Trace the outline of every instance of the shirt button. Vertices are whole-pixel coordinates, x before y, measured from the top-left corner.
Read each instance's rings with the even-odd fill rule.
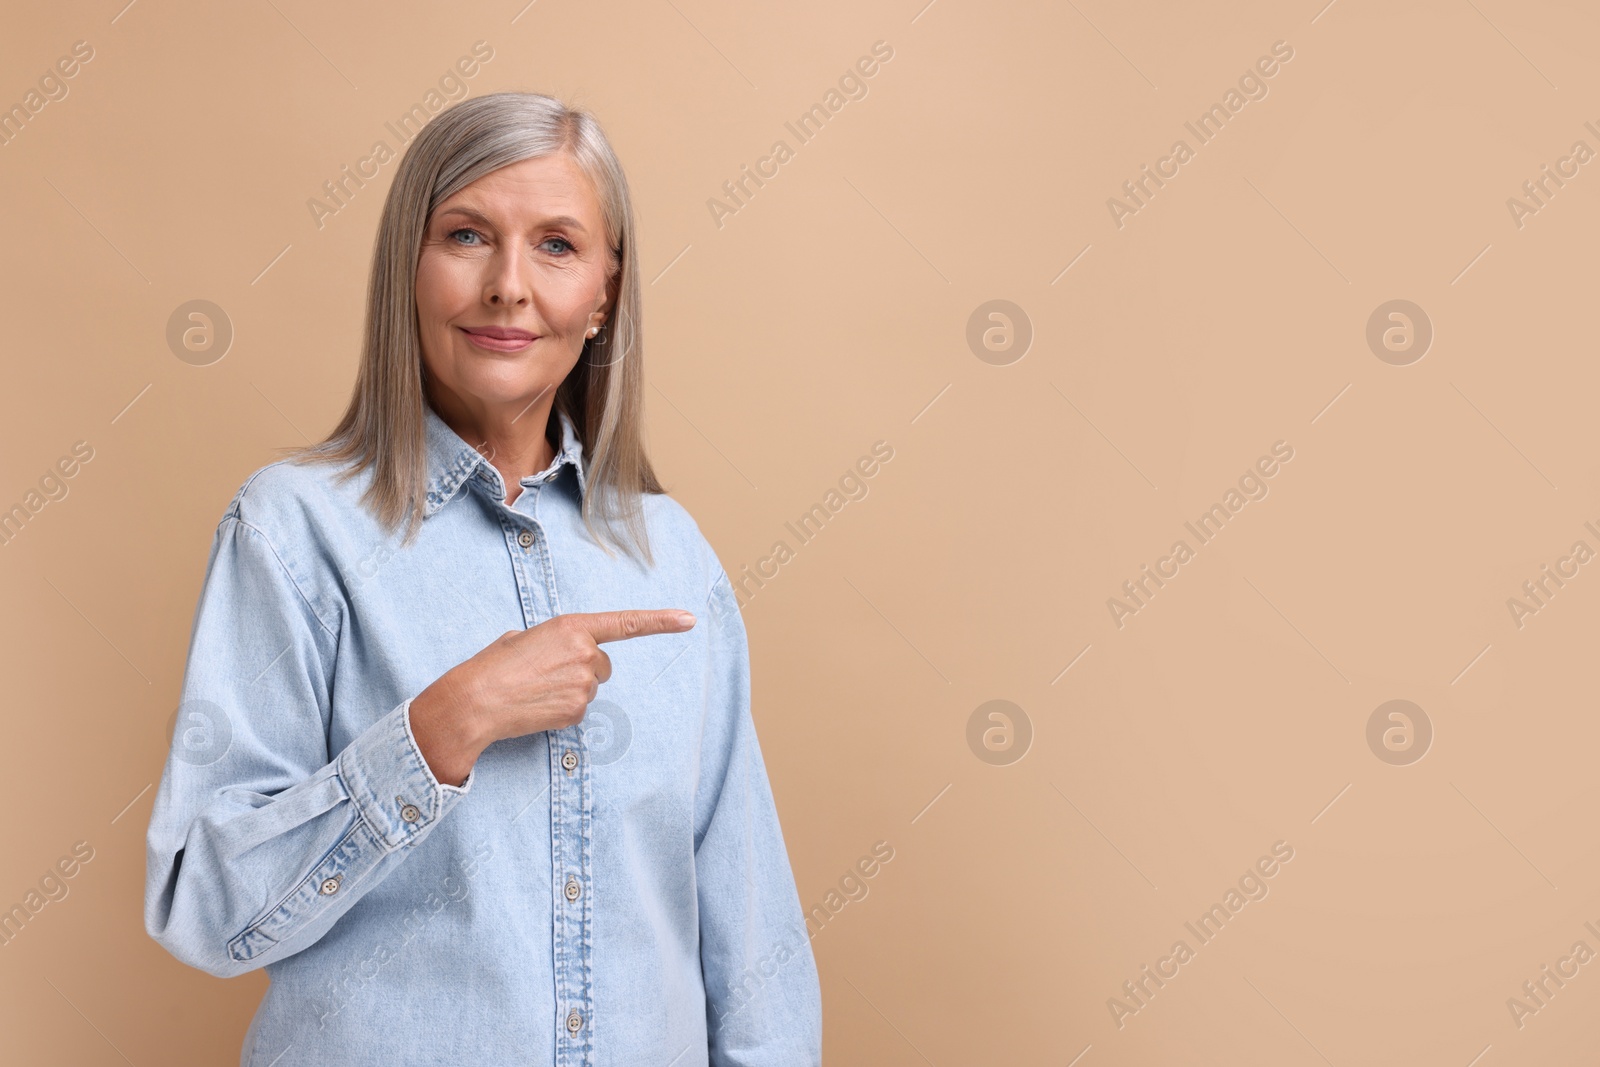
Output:
[[[578,758],[574,752],[567,750],[563,756],[561,762],[563,767],[569,772],[575,769],[578,764]]]
[[[583,1027],[583,1017],[578,1011],[574,1010],[569,1013],[566,1022],[566,1026],[570,1033],[575,1034]]]
[[[401,810],[401,816],[403,820],[409,823],[413,823],[417,821],[420,816],[420,811],[415,805],[407,804]]]
[[[580,897],[581,889],[579,882],[574,878],[570,878],[566,884],[564,890],[567,901],[575,901]]]
[[[534,541],[534,536],[529,530],[523,530],[518,535],[517,539],[520,546],[524,548],[530,547]]]
[[[332,895],[338,890],[341,879],[339,875],[325,879],[320,886],[320,893],[324,895]]]

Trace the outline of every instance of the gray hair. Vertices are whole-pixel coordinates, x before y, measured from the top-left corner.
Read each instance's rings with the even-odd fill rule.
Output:
[[[630,554],[639,548],[647,565],[653,565],[641,504],[643,493],[664,493],[645,454],[641,431],[643,382],[640,277],[631,200],[625,174],[601,127],[591,115],[544,94],[500,92],[461,101],[435,116],[407,148],[386,197],[376,237],[368,286],[364,341],[353,394],[339,423],[320,444],[286,450],[293,461],[348,464],[341,482],[373,467],[374,475],[361,500],[387,529],[406,521],[405,544],[414,539],[422,520],[427,478],[424,371],[415,300],[416,272],[421,241],[432,213],[441,202],[485,174],[520,161],[566,151],[591,183],[601,205],[616,300],[604,330],[586,342],[578,363],[557,388],[551,411],[566,412],[583,444],[585,474],[582,513],[586,527],[607,552],[606,541]],[[621,518],[629,538],[618,537],[613,525]]]

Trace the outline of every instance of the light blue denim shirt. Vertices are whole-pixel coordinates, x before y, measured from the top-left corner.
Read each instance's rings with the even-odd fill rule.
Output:
[[[598,546],[582,524],[583,446],[565,415],[561,452],[508,506],[500,472],[429,409],[427,517],[409,548],[357,504],[370,471],[340,487],[328,466],[271,462],[247,478],[219,521],[195,615],[176,726],[147,835],[146,930],[178,960],[222,978],[264,967],[271,980],[241,1049],[241,1067],[391,1067],[444,1064],[664,1067],[820,1064],[821,1016],[819,980],[752,717],[746,632],[726,573],[690,515],[666,494],[643,498],[655,567]],[[607,643],[614,670],[578,725],[492,743],[459,788],[435,780],[410,731],[410,698],[503,634],[569,612],[683,607],[697,614],[692,630]]]

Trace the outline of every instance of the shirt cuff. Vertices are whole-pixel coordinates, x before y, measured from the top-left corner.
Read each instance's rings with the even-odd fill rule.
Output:
[[[414,737],[409,718],[411,699],[405,701],[375,722],[345,748],[339,758],[339,773],[347,792],[366,823],[389,852],[415,842],[471,790],[473,773],[459,786],[440,783],[432,773]]]

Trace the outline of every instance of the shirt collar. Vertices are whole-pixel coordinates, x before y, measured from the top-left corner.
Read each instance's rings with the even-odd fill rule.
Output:
[[[460,437],[424,400],[428,484],[424,509],[425,519],[435,513],[454,496],[459,488],[474,476],[484,479],[488,487],[497,493],[497,500],[505,500],[506,486],[499,470],[475,448]],[[582,443],[567,413],[557,410],[561,428],[561,445],[555,457],[545,471],[521,480],[524,487],[549,478],[565,464],[573,465],[580,495],[584,489],[584,472],[582,458]]]

